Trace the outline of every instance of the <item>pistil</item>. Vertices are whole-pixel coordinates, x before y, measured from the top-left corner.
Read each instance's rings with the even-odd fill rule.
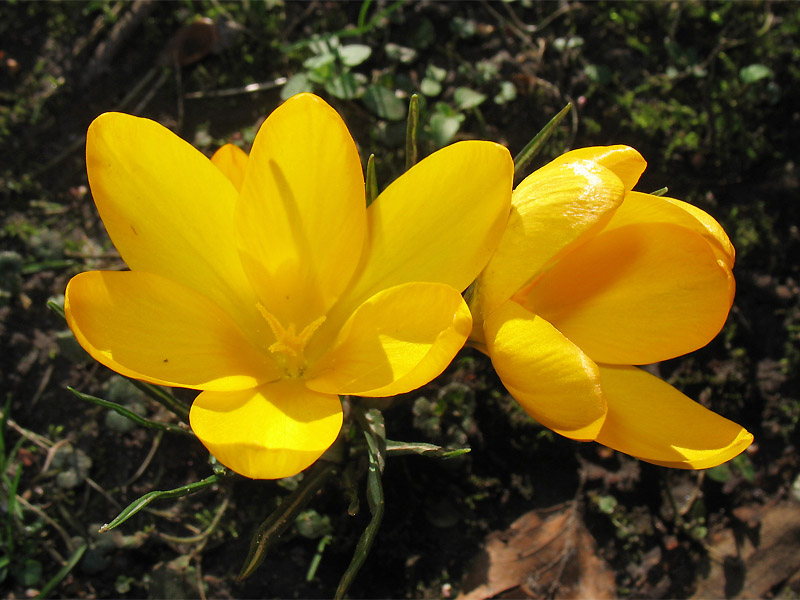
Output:
[[[323,324],[326,319],[324,315],[319,317],[307,325],[297,334],[295,323],[291,323],[286,327],[259,302],[257,308],[269,325],[275,337],[276,341],[267,348],[273,354],[275,359],[283,366],[288,377],[301,377],[306,367],[306,361],[304,355],[304,350],[307,344],[319,327]]]

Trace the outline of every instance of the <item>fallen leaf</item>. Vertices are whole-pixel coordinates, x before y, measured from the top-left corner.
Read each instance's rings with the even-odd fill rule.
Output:
[[[724,597],[729,598],[761,598],[770,596],[776,587],[796,581],[800,574],[800,502],[789,501],[778,505],[753,507],[736,511],[738,517],[753,527],[738,532],[729,527],[714,534],[709,549],[712,562],[709,574],[699,585],[692,598]]]
[[[483,549],[474,559],[462,583],[459,600],[484,600],[488,598],[505,597],[543,598],[556,596],[560,598],[591,598],[601,600],[616,597],[613,570],[597,555],[595,541],[585,526],[574,504],[570,503],[542,511],[532,511],[520,516],[506,531],[490,533],[486,538]]]

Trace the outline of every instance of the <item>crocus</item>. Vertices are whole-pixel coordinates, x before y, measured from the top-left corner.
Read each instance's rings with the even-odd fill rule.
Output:
[[[94,271],[76,275],[67,286],[65,309],[69,325],[82,346],[98,361],[121,374],[156,384],[202,390],[191,405],[190,424],[200,441],[228,468],[251,478],[277,478],[296,474],[317,460],[336,439],[344,419],[339,395],[387,396],[410,391],[440,374],[463,344],[471,329],[471,315],[460,294],[485,265],[502,234],[509,211],[513,166],[507,149],[490,142],[471,141],[454,144],[426,158],[388,186],[367,209],[361,164],[356,146],[340,116],[319,97],[301,93],[277,108],[260,127],[249,156],[227,145],[211,160],[156,122],[119,113],[102,114],[90,126],[87,137],[87,170],[94,201],[113,243],[130,269],[122,272]]]
[[[637,150],[624,146],[586,148],[569,152],[530,175],[513,191],[510,221],[496,252],[475,283],[471,304],[475,323],[470,343],[488,354],[503,384],[529,415],[556,432],[576,440],[590,440],[662,466],[693,469],[716,466],[742,452],[752,442],[752,435],[735,423],[713,413],[652,374],[637,367],[682,355],[706,345],[722,328],[734,297],[734,250],[722,227],[704,211],[679,200],[631,191],[647,165]]]

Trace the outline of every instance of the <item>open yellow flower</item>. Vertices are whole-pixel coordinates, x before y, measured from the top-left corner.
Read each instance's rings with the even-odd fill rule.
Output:
[[[702,210],[680,201],[631,191],[647,164],[638,152],[627,146],[587,148],[569,152],[527,177],[513,192],[511,219],[495,254],[477,280],[470,303],[475,323],[470,343],[489,355],[505,387],[530,415],[552,430],[574,439],[596,441],[649,462],[665,466],[694,469],[715,466],[739,454],[752,442],[752,435],[738,425],[711,412],[656,377],[631,365],[643,365],[672,358],[703,347],[722,329],[734,297],[734,249],[720,225]]]
[[[108,233],[131,271],[82,273],[69,281],[65,306],[68,322],[80,343],[96,360],[122,374],[158,384],[203,390],[191,406],[190,423],[198,437],[225,466],[251,478],[276,478],[293,475],[310,465],[336,440],[343,418],[339,395],[387,396],[415,389],[438,375],[462,346],[471,330],[471,315],[460,294],[485,265],[502,234],[509,210],[513,165],[506,149],[491,142],[470,141],[454,144],[426,158],[390,185],[367,210],[363,175],[356,146],[340,116],[319,97],[301,93],[277,108],[260,128],[249,156],[229,145],[211,160],[156,122],[118,113],[101,114],[90,126],[87,138],[87,168],[93,196]]]

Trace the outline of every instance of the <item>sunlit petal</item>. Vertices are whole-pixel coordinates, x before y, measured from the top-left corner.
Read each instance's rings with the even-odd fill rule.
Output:
[[[631,147],[622,145],[591,147],[576,149],[559,156],[553,162],[557,164],[565,164],[580,161],[588,161],[596,163],[614,172],[623,183],[626,191],[631,191],[638,181],[646,167],[647,163],[638,151]]]
[[[507,149],[497,144],[481,141],[467,141],[454,144],[436,152],[417,164],[391,184],[370,206],[368,212],[368,237],[363,262],[360,267],[354,287],[341,309],[347,314],[378,290],[413,281],[442,282],[462,291],[472,282],[489,259],[507,222],[513,173],[513,163]]]
[[[365,191],[360,159],[354,142],[340,116],[320,98],[310,94],[301,94],[291,98],[273,112],[260,128],[253,145],[237,211],[237,220],[244,266],[264,306],[282,321],[295,323],[299,327],[324,314],[347,285],[361,255],[366,225]]]
[[[447,285],[431,283],[408,283],[379,292],[361,305],[344,325],[331,351],[314,364],[308,375],[310,388],[324,393],[387,396],[409,391],[427,383],[445,369],[466,340],[472,325],[470,313],[459,292]]]
[[[701,209],[691,204],[673,198],[665,197],[664,199],[668,202],[683,209],[699,221],[706,230],[705,235],[714,246],[719,255],[719,258],[724,261],[728,268],[732,268],[735,260],[735,251],[733,246],[725,231],[717,221],[707,213]]]
[[[249,388],[278,377],[280,373],[270,359],[250,342],[232,320],[213,302],[190,289],[155,274],[136,272],[110,272],[94,271],[77,275],[70,282],[65,293],[65,312],[70,326],[79,342],[96,360],[124,375],[160,384],[211,390],[232,390]]]
[[[634,367],[612,367],[600,365],[602,385],[608,401],[607,418],[597,438],[598,442],[651,463],[674,468],[699,469],[716,466],[738,455],[752,443],[753,436],[737,424],[708,410],[658,378]]]
[[[209,297],[245,328],[252,327],[259,318],[255,305],[257,300],[242,269],[235,243],[234,210],[237,194],[235,187],[203,154],[159,124],[149,120],[118,113],[106,113],[94,120],[87,133],[87,168],[90,185],[99,213],[114,244],[129,268],[163,275]]]
[[[342,409],[338,397],[316,393],[306,388],[301,380],[292,379],[267,384],[256,389],[236,392],[203,392],[195,399],[190,412],[190,424],[199,439],[223,465],[244,476],[259,479],[275,479],[295,475],[315,462],[337,439],[343,420]]]
[[[593,439],[602,426],[605,416],[606,404],[600,384],[598,368],[581,350],[562,335],[544,319],[531,313],[513,301],[508,301],[487,317],[484,328],[488,352],[497,373],[510,393],[533,418],[554,431],[573,439],[588,440]]]
[[[550,164],[536,171],[519,184],[512,196],[513,207],[506,230],[494,255],[479,279],[476,291],[477,297],[471,304],[477,314],[489,313],[507,299],[560,254],[567,251],[588,232],[599,229],[623,200],[624,189],[620,179],[608,169],[586,162],[561,164]]]
[[[720,265],[707,241],[695,232],[669,223],[646,223],[618,228],[599,234],[564,257],[530,289],[521,301],[529,309],[545,318],[596,362],[619,364],[647,364],[681,355],[704,346],[719,332],[725,321],[732,302],[731,272]]]
[[[220,169],[223,173],[233,184],[237,191],[241,189],[248,161],[248,155],[244,151],[234,144],[225,144],[216,151],[211,158],[211,162]]]
[[[713,249],[718,259],[729,268],[734,267],[735,251],[726,233],[716,220],[704,211],[686,202],[666,197],[658,197],[648,194],[633,192],[627,194],[624,201],[606,227],[604,231],[628,225],[643,223],[672,223],[694,231],[705,238]]]

